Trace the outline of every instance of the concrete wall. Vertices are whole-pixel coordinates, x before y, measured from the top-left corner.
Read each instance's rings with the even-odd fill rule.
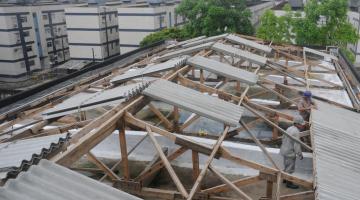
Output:
[[[349,11],[348,14],[348,19],[351,24],[352,24],[355,29],[357,29],[359,34],[360,34],[360,24],[359,22],[360,18],[360,14],[357,12]],[[348,44],[348,49],[354,53],[355,57],[355,63],[358,65],[360,65],[360,39],[357,43],[353,44]]]

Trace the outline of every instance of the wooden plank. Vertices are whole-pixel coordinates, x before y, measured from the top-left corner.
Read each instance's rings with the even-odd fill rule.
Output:
[[[294,101],[283,95],[278,92],[277,92],[273,89],[271,89],[262,84],[258,83],[259,86],[263,88],[269,92],[274,94],[281,99],[287,102],[297,105],[298,104]]]
[[[120,147],[122,164],[123,166],[123,176],[126,181],[128,181],[130,178],[130,173],[128,159],[127,145],[126,141],[125,130],[125,122],[123,119],[118,123],[119,139]]]
[[[204,166],[191,190],[189,195],[187,199],[190,200],[192,199],[199,187],[201,182],[205,175],[207,170],[213,159],[220,147],[222,142],[225,138],[229,129],[229,126],[226,126],[225,129],[220,137],[217,141],[213,148],[213,150],[207,161]]]
[[[90,152],[88,152],[87,155],[88,157],[87,158],[99,168],[107,174],[109,174],[107,175],[113,179],[120,180],[120,178],[110,169],[103,163],[94,156],[96,155],[94,155]]]
[[[151,103],[148,104],[148,105],[150,109],[164,124],[167,129],[171,130],[173,126],[171,122],[159,111],[161,110],[159,110]]]
[[[169,174],[176,186],[179,191],[182,195],[183,197],[188,198],[189,195],[188,194],[186,190],[182,184],[180,180],[171,166],[170,162],[167,159],[165,155],[162,151],[160,146],[156,140],[149,126],[147,126],[146,129],[149,135],[152,142],[165,166],[165,167],[169,173]]]
[[[280,198],[280,200],[296,200],[311,199],[315,199],[314,192],[315,191],[303,191],[305,192],[301,192],[292,194],[282,195]]]
[[[279,200],[280,199],[281,189],[281,179],[282,181],[281,176],[282,175],[280,171],[279,173],[277,173],[276,185],[275,189],[276,187],[275,196],[275,200]]]
[[[183,130],[189,126],[198,119],[200,118],[200,115],[194,114],[195,115],[190,116],[180,128],[179,129],[181,133]]]
[[[155,155],[153,159],[149,162],[145,168],[139,175],[140,176],[148,172],[154,165],[155,164],[161,160],[160,156],[159,155]],[[147,187],[152,181],[160,170],[158,170],[154,172],[149,176],[145,179],[144,178],[141,182],[142,187]],[[163,153],[166,155],[168,154],[168,148],[162,148]]]
[[[151,175],[164,167],[164,163],[161,161],[160,161],[155,164],[149,169],[148,169],[146,173],[140,174],[137,178],[136,176],[135,181],[140,181],[140,182],[144,180]],[[183,147],[180,147],[174,152],[170,154],[167,158],[169,162],[175,159],[181,155],[185,152],[187,151],[187,149]]]
[[[266,186],[266,198],[271,199],[272,199],[273,193],[273,182],[271,181],[267,181]]]
[[[199,156],[198,152],[197,152],[193,150],[192,151],[192,156],[193,172],[193,181],[195,182],[198,177],[200,173],[199,162]]]
[[[211,171],[222,181],[231,188],[240,196],[245,199],[249,200],[253,199],[251,198],[245,193],[230,181],[214,168],[210,165],[209,166],[210,171]]]
[[[258,182],[262,180],[258,177],[260,176],[251,176],[253,177],[248,177],[239,179],[232,182],[232,183],[238,187],[240,187],[248,185]],[[225,184],[221,184],[223,185],[220,185],[206,189],[205,189],[201,191],[207,193],[211,194],[215,194],[223,192],[226,192],[230,190],[230,188]]]

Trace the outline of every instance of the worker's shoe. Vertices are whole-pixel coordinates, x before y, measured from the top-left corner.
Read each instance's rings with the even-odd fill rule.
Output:
[[[288,188],[294,189],[298,189],[300,187],[294,184],[290,181],[287,181],[286,186]]]

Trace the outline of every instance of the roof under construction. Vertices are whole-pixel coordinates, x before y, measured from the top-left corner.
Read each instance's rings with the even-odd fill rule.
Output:
[[[7,199],[20,199],[25,195],[37,199],[46,199],[50,195],[60,200],[69,195],[77,199],[87,199],[97,197],[104,199],[180,199],[215,199],[219,200],[240,199],[360,199],[356,189],[359,184],[360,176],[356,167],[360,165],[358,151],[360,109],[359,92],[360,84],[351,72],[345,59],[338,55],[335,47],[323,50],[287,45],[277,45],[253,37],[234,34],[224,34],[210,37],[202,36],[167,46],[163,44],[146,50],[140,49],[137,53],[116,62],[97,68],[95,72],[70,80],[71,84],[60,83],[51,90],[41,91],[26,99],[11,103],[11,108],[0,108],[6,112],[0,115],[0,165],[3,175],[0,197]],[[311,90],[317,105],[311,112],[308,129],[300,133],[300,139],[291,136],[286,130],[292,123],[294,116],[298,114],[297,104],[306,90]],[[283,135],[287,135],[295,142],[300,144],[304,153],[304,159],[296,162],[295,173],[289,174],[283,170],[283,162],[279,149]],[[172,181],[164,188],[152,184],[160,170],[166,171]],[[284,189],[281,183],[284,178],[302,187],[294,192]],[[135,161],[147,162],[140,172],[133,165]],[[223,183],[209,184],[210,172]],[[191,173],[179,175],[178,167],[185,168]],[[91,163],[93,168],[81,166],[84,161]]]

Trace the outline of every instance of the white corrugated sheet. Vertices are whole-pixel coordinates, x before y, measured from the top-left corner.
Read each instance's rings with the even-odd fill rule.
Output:
[[[190,48],[181,49],[167,53],[156,59],[158,61],[162,61],[169,60],[169,59],[184,55],[191,55],[192,53],[206,49],[210,49],[214,42],[207,42],[209,43],[201,44],[196,46],[188,47]]]
[[[360,199],[360,125],[360,113],[358,113],[341,108],[322,102],[317,102],[318,106],[318,109],[312,111],[312,126],[311,131],[313,136],[314,150],[315,179],[314,181],[316,188],[316,199],[321,200],[355,200]]]
[[[210,96],[189,88],[161,79],[151,84],[143,93],[147,96],[164,102],[195,113],[213,120],[225,123],[225,124],[233,126],[237,126],[244,110],[242,107],[232,103],[227,102],[216,97]]]
[[[247,46],[261,51],[267,53],[271,53],[272,50],[273,49],[268,46],[260,44],[256,42],[242,38],[233,34],[231,34],[227,36],[226,39],[234,43]]]
[[[198,40],[184,44],[184,45],[181,46],[185,48],[186,48],[195,46],[206,43],[216,41],[224,38],[228,35],[226,32],[225,34],[208,37],[200,40]]]
[[[3,200],[139,200],[141,199],[136,197],[87,177],[78,173],[47,160],[42,159],[38,165],[34,165],[26,172],[21,172],[16,179],[11,179],[2,187],[0,187],[0,199]]]

